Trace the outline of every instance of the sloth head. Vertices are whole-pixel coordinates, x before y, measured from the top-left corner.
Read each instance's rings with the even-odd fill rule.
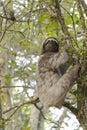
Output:
[[[55,52],[55,53],[59,51],[59,43],[56,38],[52,37],[50,37],[46,39],[43,44],[42,49],[42,54],[48,52]]]

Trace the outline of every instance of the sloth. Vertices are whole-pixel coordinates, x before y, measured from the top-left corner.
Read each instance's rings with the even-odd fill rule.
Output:
[[[64,50],[66,49],[59,49],[59,43],[56,38],[52,37],[48,37],[43,44],[41,54],[38,61],[37,70],[37,90],[36,90],[40,101],[42,105],[46,108],[53,106],[60,108],[63,106],[64,100],[68,91],[69,91],[75,82],[78,76],[79,66],[78,64],[74,65],[73,64],[71,68],[69,64],[67,67],[67,64],[69,60],[70,59],[68,53]]]

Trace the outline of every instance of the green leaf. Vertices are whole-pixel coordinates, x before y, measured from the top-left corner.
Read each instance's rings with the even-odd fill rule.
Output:
[[[10,75],[6,74],[5,77],[5,82],[8,83],[9,83],[9,82],[11,79]]]
[[[29,44],[29,40],[27,39],[23,39],[20,43],[20,45],[24,46]]]

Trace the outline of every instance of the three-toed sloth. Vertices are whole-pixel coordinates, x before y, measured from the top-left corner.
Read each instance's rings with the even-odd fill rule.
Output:
[[[48,107],[53,106],[60,108],[61,108],[64,102],[65,97],[67,93],[70,89],[74,83],[78,75],[79,65],[74,65],[70,68],[69,66],[67,67],[66,68],[68,60],[69,62],[69,57],[65,49],[60,49],[59,51],[59,43],[56,38],[51,37],[47,39],[46,39],[44,43],[43,44],[42,50],[41,54],[39,58],[37,70],[37,88],[38,96],[40,100],[40,101],[44,107]],[[71,69],[68,69],[69,68]]]

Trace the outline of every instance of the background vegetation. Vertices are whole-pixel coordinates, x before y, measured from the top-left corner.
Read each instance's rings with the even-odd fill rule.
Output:
[[[0,130],[60,130],[68,130],[68,128],[72,130],[80,130],[80,124],[84,130],[87,130],[87,6],[84,0],[0,0]],[[67,99],[68,103],[65,103],[66,108],[64,108],[60,111],[55,108],[49,109],[48,113],[44,114],[41,110],[36,104],[37,100],[35,100],[36,75],[36,65],[42,44],[45,39],[50,36],[55,37],[60,41],[60,45],[67,40],[68,40],[71,45],[69,51],[72,55],[81,65],[81,69],[80,76],[77,83],[73,88],[71,92],[67,95]],[[72,124],[71,129],[68,125]],[[75,118],[77,118],[79,122],[77,122]]]

